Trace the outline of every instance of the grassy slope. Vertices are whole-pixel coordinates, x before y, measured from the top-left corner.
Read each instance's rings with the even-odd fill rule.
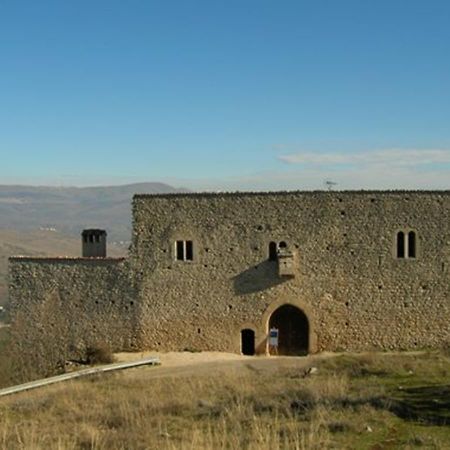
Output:
[[[0,229],[0,305],[5,305],[7,298],[8,257],[17,255],[36,256],[58,256],[62,255],[69,256],[80,256],[81,252],[81,242],[80,238],[64,235],[58,232],[42,231],[32,231],[28,232],[24,231],[10,230]],[[126,253],[126,249],[112,245],[108,245],[108,254],[111,256],[121,256]]]
[[[450,449],[450,427],[438,423],[450,420],[450,396],[449,391],[450,359],[444,354],[428,353],[419,355],[389,355],[377,354],[353,356],[338,356],[322,361],[312,361],[319,368],[316,374],[307,376],[294,357],[288,365],[278,366],[276,357],[267,365],[244,364],[242,370],[198,375],[156,377],[158,369],[147,368],[71,383],[11,397],[0,402],[0,446],[4,448],[35,448],[156,449],[277,449],[281,448],[316,449]],[[428,394],[428,387],[437,393],[431,398]],[[411,387],[424,394],[411,394]],[[413,414],[411,406],[421,405]]]

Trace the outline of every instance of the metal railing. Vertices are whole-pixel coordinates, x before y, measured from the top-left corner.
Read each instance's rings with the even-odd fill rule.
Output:
[[[158,357],[152,357],[130,362],[115,363],[107,365],[90,368],[51,377],[1,389],[0,390],[0,397],[9,395],[41,387],[56,383],[70,380],[91,375],[100,374],[112,371],[121,370],[146,365],[159,365],[160,361]]]

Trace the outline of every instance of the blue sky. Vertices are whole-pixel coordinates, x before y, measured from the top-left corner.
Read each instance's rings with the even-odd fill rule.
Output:
[[[54,1],[0,0],[0,183],[75,185],[119,184],[142,181],[161,181],[197,189],[321,189],[325,179],[335,180],[340,188],[450,188],[450,2],[433,0],[346,0],[290,1],[258,0],[198,1],[102,0]]]

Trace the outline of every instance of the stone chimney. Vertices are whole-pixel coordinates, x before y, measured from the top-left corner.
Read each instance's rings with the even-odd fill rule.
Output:
[[[97,229],[84,229],[81,235],[82,237],[82,257],[93,257],[102,258],[106,257],[106,240],[107,234],[105,230]]]

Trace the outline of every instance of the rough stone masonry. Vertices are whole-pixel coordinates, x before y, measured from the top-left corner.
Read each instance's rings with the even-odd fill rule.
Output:
[[[301,354],[321,351],[436,348],[450,345],[450,191],[319,191],[315,192],[217,193],[136,195],[133,200],[133,220],[132,243],[127,258],[10,258],[10,294],[13,332],[20,351],[39,359],[49,369],[65,360],[81,358],[89,346],[106,343],[116,350],[214,350],[255,354],[269,352],[268,334],[271,327],[279,330],[279,353]]]

